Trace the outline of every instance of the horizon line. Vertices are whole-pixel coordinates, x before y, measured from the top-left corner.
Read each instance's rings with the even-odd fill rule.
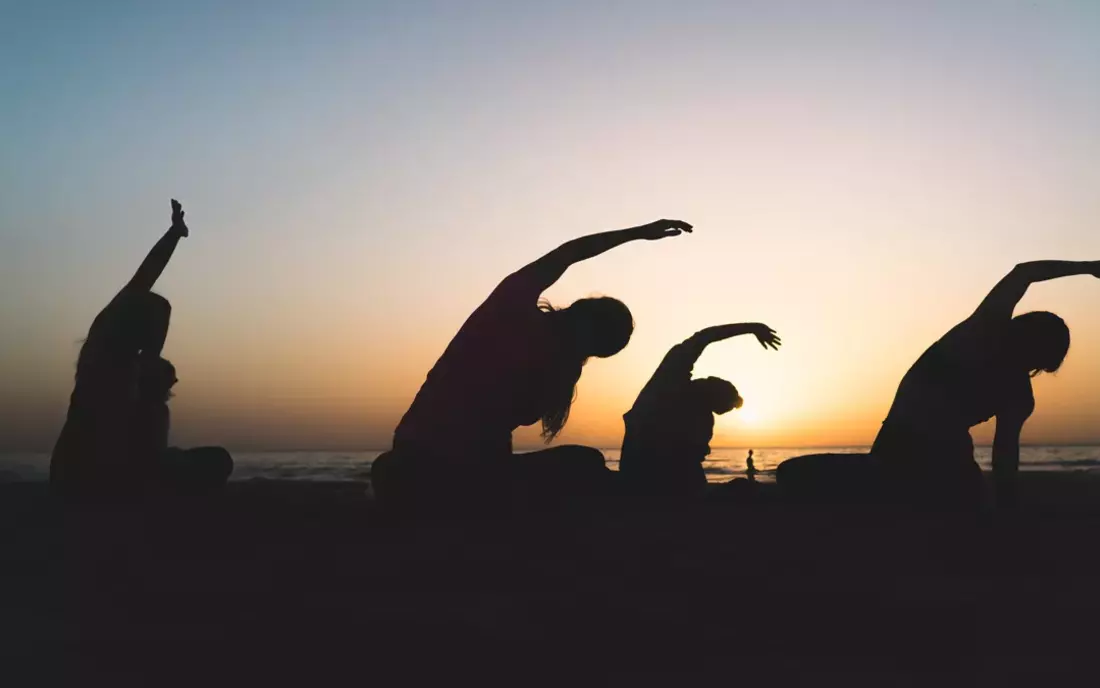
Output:
[[[232,453],[361,453],[390,451],[391,448],[241,448],[226,447]],[[795,445],[775,444],[745,445],[730,445],[714,446],[711,450],[738,450],[799,449],[857,449],[870,448],[871,444],[799,444]],[[1077,443],[1073,442],[1021,443],[1019,447],[1100,447],[1100,439],[1091,442]],[[53,449],[0,449],[0,454],[50,454]],[[515,447],[515,451],[524,452],[547,448],[546,444]],[[586,445],[602,451],[618,451],[622,448],[591,445]],[[974,448],[991,448],[993,443],[975,443]]]

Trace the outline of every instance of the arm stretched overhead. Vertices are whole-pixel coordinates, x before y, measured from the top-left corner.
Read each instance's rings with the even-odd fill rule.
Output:
[[[179,241],[189,235],[189,231],[184,221],[184,212],[179,202],[173,199],[172,204],[173,213],[171,227],[156,243],[126,286],[124,290],[147,292],[151,290],[170,260]]]
[[[740,323],[708,327],[696,333],[683,342],[692,357],[690,361],[692,367],[705,348],[711,344],[726,339],[747,334],[753,334],[765,349],[770,348],[776,351],[781,344],[781,339],[773,329],[762,323]]]
[[[636,240],[655,240],[679,235],[683,232],[692,232],[692,225],[678,220],[659,220],[652,223],[632,228],[604,232],[581,237],[567,242],[518,271],[531,278],[532,283],[540,287],[540,293],[555,283],[571,265],[597,256],[621,245]]]
[[[753,334],[765,349],[770,348],[776,351],[781,344],[781,338],[769,327],[761,323],[741,323],[713,326],[701,330],[673,348],[668,352],[640,395],[650,395],[658,392],[668,385],[689,381],[695,364],[707,346],[718,341],[746,334]]]
[[[1011,318],[1015,307],[1025,294],[1029,286],[1034,283],[1069,276],[1086,274],[1100,277],[1100,261],[1068,261],[1044,260],[1018,264],[1003,278],[993,288],[978,307],[973,315],[978,316],[1001,318]]]

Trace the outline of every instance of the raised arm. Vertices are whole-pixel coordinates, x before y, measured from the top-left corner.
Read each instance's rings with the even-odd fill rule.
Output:
[[[189,231],[184,221],[184,212],[178,201],[172,199],[172,224],[168,231],[155,244],[125,288],[132,291],[150,291],[170,260],[180,239],[189,236]]]
[[[714,326],[703,329],[688,338],[683,344],[687,353],[691,358],[690,363],[692,367],[706,347],[713,343],[726,339],[747,334],[753,334],[765,349],[770,348],[776,351],[781,344],[781,340],[774,330],[762,323],[739,323]]]
[[[683,232],[692,232],[692,225],[678,220],[659,220],[652,223],[627,229],[610,231],[584,236],[565,243],[522,269],[521,272],[528,273],[542,289],[546,289],[557,281],[569,267],[576,263],[592,258],[628,242],[639,240],[655,240],[679,235]]]
[[[764,348],[778,349],[782,341],[771,328],[761,323],[741,323],[708,327],[696,333],[670,350],[666,355],[642,391],[642,395],[652,395],[669,386],[690,380],[695,363],[709,344],[726,339],[746,334],[754,334]]]
[[[1003,278],[994,287],[975,311],[975,315],[1011,318],[1015,307],[1025,294],[1029,286],[1034,283],[1069,276],[1086,274],[1100,277],[1100,261],[1068,261],[1044,260],[1018,264]]]

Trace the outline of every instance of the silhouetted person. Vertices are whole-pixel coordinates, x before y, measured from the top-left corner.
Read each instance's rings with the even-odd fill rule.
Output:
[[[137,469],[145,472],[148,487],[178,494],[200,494],[210,492],[225,485],[233,469],[233,461],[228,451],[220,447],[204,447],[185,450],[168,446],[170,423],[170,413],[167,405],[177,380],[175,367],[168,361],[158,356],[143,356],[139,359],[137,398],[130,434],[131,438],[132,463]]]
[[[486,499],[522,486],[546,489],[586,489],[608,478],[603,454],[592,448],[564,446],[527,454],[512,454],[512,431],[541,421],[543,438],[549,443],[565,426],[578,381],[587,358],[612,356],[628,344],[634,327],[631,312],[621,301],[607,297],[580,299],[565,309],[555,309],[539,297],[572,265],[632,241],[661,239],[692,231],[689,224],[673,220],[661,220],[641,227],[600,233],[572,240],[505,278],[465,322],[431,371],[395,431],[392,450],[375,460],[371,473],[376,495],[384,502],[417,502],[428,507],[438,500]]]
[[[781,341],[772,329],[760,323],[719,325],[704,329],[671,349],[640,393],[632,408],[624,416],[626,429],[620,457],[620,470],[625,488],[632,493],[691,496],[701,496],[708,486],[702,463],[709,455],[715,414],[723,414],[741,406],[743,402],[734,385],[725,380],[713,377],[692,380],[693,366],[710,343],[745,334],[753,334],[764,348],[778,349]]]
[[[758,472],[754,465],[753,454],[753,450],[749,449],[746,461],[746,467],[745,471],[746,477],[750,482],[755,482],[757,473]]]
[[[135,451],[134,421],[138,395],[139,357],[159,358],[167,336],[171,310],[169,301],[151,291],[173,254],[179,241],[189,235],[180,203],[172,200],[172,225],[154,246],[133,277],[95,318],[79,353],[74,387],[66,420],[51,457],[50,480],[55,489],[62,493],[104,496],[125,494],[144,486],[149,476],[148,466],[140,464],[141,452]]]
[[[1036,311],[1013,317],[1013,311],[1032,283],[1084,273],[1100,277],[1100,262],[1038,261],[1020,264],[998,282],[973,314],[932,345],[903,377],[892,406],[873,445],[872,454],[889,462],[919,489],[944,500],[981,500],[982,478],[974,457],[969,428],[996,417],[993,463],[998,502],[1007,505],[1014,502],[1021,429],[1035,407],[1031,378],[1041,373],[1058,371],[1070,347],[1070,332],[1064,321],[1052,312]]]
[[[1034,408],[1031,378],[1040,373],[1058,371],[1070,347],[1070,333],[1064,321],[1053,313],[1038,311],[1013,317],[1013,311],[1032,283],[1084,273],[1100,277],[1100,262],[1038,261],[1020,264],[998,282],[973,314],[929,347],[903,377],[890,410],[875,440],[869,460],[855,455],[830,463],[826,457],[802,457],[784,470],[783,481],[798,489],[811,487],[812,482],[834,482],[826,475],[833,467],[851,475],[856,483],[866,486],[875,481],[887,500],[898,498],[945,506],[973,506],[984,500],[984,481],[974,457],[970,428],[996,416],[993,465],[998,504],[1014,504],[1021,429]]]

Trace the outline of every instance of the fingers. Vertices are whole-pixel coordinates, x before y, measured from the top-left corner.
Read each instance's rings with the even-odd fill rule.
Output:
[[[678,230],[678,232],[686,232],[691,233],[693,229],[692,225],[684,221],[671,219],[662,219],[650,224],[654,226],[662,228],[666,230]]]
[[[771,348],[773,350],[777,350],[782,344],[781,338],[777,335],[769,327],[767,333],[758,334],[758,340],[765,349]]]

